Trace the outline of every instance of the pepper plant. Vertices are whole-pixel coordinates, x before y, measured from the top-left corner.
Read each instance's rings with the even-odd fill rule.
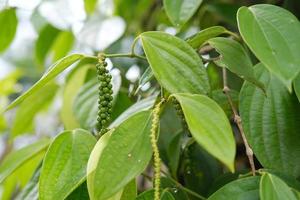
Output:
[[[202,199],[215,200],[232,199],[293,200],[300,199],[300,102],[300,24],[293,9],[284,5],[261,4],[241,6],[232,13],[237,18],[226,23],[223,9],[233,5],[213,4],[199,0],[165,0],[161,2],[142,1],[138,3],[133,1],[115,2],[118,9],[121,4],[151,8],[142,18],[152,22],[134,30],[135,37],[126,53],[118,47],[90,53],[76,53],[63,56],[69,52],[54,51],[54,55],[58,58],[34,84],[3,109],[2,115],[16,109],[13,126],[8,131],[8,143],[13,144],[15,139],[26,132],[34,117],[45,105],[48,100],[57,96],[58,86],[54,79],[70,66],[66,80],[62,85],[63,103],[61,110],[61,122],[64,128],[53,137],[42,137],[33,143],[7,152],[0,164],[0,180],[2,191],[2,199],[79,200],[175,200]],[[0,51],[4,51],[13,39],[17,27],[16,8],[6,8],[0,12],[1,29]],[[118,77],[112,72],[117,65],[121,72],[125,61],[137,63],[144,72],[138,81],[131,83],[124,77]],[[150,26],[160,20],[167,21],[177,34],[159,30]],[[208,17],[216,17],[212,8],[217,9],[221,19],[206,27]],[[85,1],[87,14],[94,12],[96,3],[92,1]],[[188,29],[200,21],[201,30],[188,35]],[[39,51],[39,43],[36,47],[39,63],[43,63],[47,55]],[[118,10],[119,14],[128,19],[133,17],[127,12]],[[56,32],[48,25],[44,33]],[[154,18],[151,13],[159,13]]]

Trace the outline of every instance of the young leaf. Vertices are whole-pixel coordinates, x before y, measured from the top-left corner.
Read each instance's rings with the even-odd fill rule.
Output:
[[[13,40],[17,29],[18,21],[16,14],[16,9],[14,8],[6,8],[0,12],[0,25],[1,29],[0,34],[0,53],[7,49]]]
[[[249,7],[250,8],[244,7],[240,8],[237,14],[238,25],[241,35],[247,44],[260,61],[273,73],[291,90],[291,83],[292,81],[300,71],[299,64],[300,66],[300,58],[298,54],[300,51],[300,25],[298,19],[285,9],[272,5],[264,4],[260,4]]]
[[[226,115],[216,102],[207,97],[203,95],[197,95],[187,94],[181,93],[183,94],[174,94],[174,96],[179,102],[181,106],[187,123],[190,131],[192,135],[195,139],[205,150],[218,159],[227,166],[232,173],[234,170],[234,161],[236,150],[235,142],[230,124]]]
[[[1,162],[0,169],[0,183],[1,183],[11,174],[26,162],[40,153],[48,147],[49,143],[49,139],[42,139],[30,145],[20,149],[10,154]]]
[[[58,88],[58,84],[52,83],[46,85],[43,90],[40,90],[35,93],[24,101],[17,110],[13,123],[11,131],[12,136],[15,137],[21,134],[25,133],[29,131],[33,124],[33,121],[36,114],[49,105],[55,96],[56,92]]]
[[[263,200],[283,200],[281,199],[290,200],[297,200],[297,199],[291,188],[282,180],[274,175],[268,173],[264,173],[261,178],[260,183],[260,199]]]
[[[20,96],[15,100],[7,107],[6,107],[5,111],[9,110],[20,104],[22,102],[27,98],[36,92],[40,89],[45,85],[68,67],[77,61],[85,57],[81,54],[74,54],[65,57],[59,60],[51,66],[47,72],[43,75],[39,81],[35,83],[32,87]]]
[[[164,0],[163,3],[167,15],[174,26],[176,26],[180,27],[186,23],[194,14],[195,13],[202,2],[202,0]]]
[[[191,46],[190,46],[184,41],[174,36],[161,32],[144,32],[140,36],[145,53],[152,69],[154,75],[160,84],[167,90],[172,93],[176,93],[185,92],[193,93],[208,94],[210,90],[207,74],[202,62],[197,54]]]
[[[298,141],[299,137],[300,121],[300,105],[295,95],[290,93],[281,81],[280,81],[274,76],[272,76],[261,63],[254,67],[257,79],[266,85],[266,95],[263,94],[262,91],[256,88],[251,84],[245,82],[240,93],[240,103],[239,108],[243,124],[243,126],[247,139],[260,163],[266,168],[275,169],[285,172],[296,177],[300,177],[300,167],[298,163],[300,163],[300,145]]]
[[[93,148],[96,143],[96,139],[88,132],[84,130],[80,129],[75,129],[75,130],[63,132],[56,137],[50,146],[48,150],[44,159],[40,177],[39,182],[39,200],[50,200],[55,199],[57,200],[64,199],[70,194],[85,180],[86,176],[86,168],[89,156]]]
[[[259,200],[259,183],[260,177],[258,176],[252,176],[254,177],[249,177],[236,180],[229,183],[224,186],[211,195],[208,199],[209,200],[229,200],[227,199],[234,200],[245,200],[243,199],[252,200]]]
[[[185,40],[187,41],[186,42],[195,49],[199,48],[200,47],[208,40],[215,37],[219,36],[219,35],[227,33],[228,31],[227,29],[221,26],[214,26],[212,27],[207,28],[203,30],[202,30],[194,35]]]
[[[100,140],[97,143],[89,159],[87,173],[87,180],[89,193],[91,200],[107,199],[114,195],[133,179],[143,171],[151,158],[152,152],[149,135],[150,135],[151,121],[151,111],[142,111],[130,117],[119,126],[113,130],[109,138],[104,142]]]
[[[264,92],[264,85],[255,79],[252,62],[251,61],[246,51],[242,46],[241,44],[236,41],[232,39],[228,38],[216,37],[218,38],[213,38],[209,40],[208,39],[208,43],[220,53],[220,59],[215,61],[216,64],[222,67],[228,68],[230,71],[236,74],[242,78],[252,83],[263,90]]]

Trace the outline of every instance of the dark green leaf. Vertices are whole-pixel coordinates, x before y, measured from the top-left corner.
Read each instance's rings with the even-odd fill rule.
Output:
[[[203,95],[197,95],[187,94],[181,93],[183,94],[174,94],[174,96],[179,102],[182,108],[188,126],[191,133],[195,139],[205,150],[218,159],[227,166],[230,171],[234,172],[234,161],[236,150],[235,142],[232,131],[231,126],[226,115],[222,109],[218,104],[209,98]]]
[[[294,79],[293,84],[294,90],[297,97],[300,102],[300,74],[298,74],[298,76]]]
[[[209,200],[229,200],[227,199],[234,200],[259,200],[259,183],[260,177],[258,176],[252,176],[254,177],[249,177],[236,180],[227,184],[211,195],[208,199]]]
[[[75,129],[75,130],[63,132],[56,137],[50,146],[48,150],[44,159],[40,177],[39,182],[39,200],[51,200],[55,199],[57,200],[64,199],[70,194],[82,183],[83,183],[86,177],[86,171],[88,159],[91,152],[93,148],[96,143],[96,139],[88,132],[84,130],[80,129]]]
[[[212,93],[212,99],[217,102],[219,106],[223,109],[227,116],[230,118],[233,114],[230,104],[229,104],[227,96],[224,93],[222,89],[217,89],[219,90],[213,90]],[[232,99],[234,107],[238,107],[239,92],[238,94],[238,92],[234,90],[230,90],[230,95]]]
[[[11,109],[18,105],[22,102],[27,98],[36,92],[40,89],[45,85],[68,67],[77,61],[85,57],[81,54],[74,54],[65,57],[59,60],[51,66],[47,72],[43,75],[39,81],[35,83],[32,87],[20,96],[9,105],[5,110],[6,111]]]
[[[219,36],[219,35],[227,33],[228,31],[227,29],[221,26],[215,26],[207,28],[203,30],[202,30],[196,34],[192,36],[186,40],[188,44],[192,46],[192,47],[196,49],[201,47],[206,41],[212,38]]]
[[[0,170],[0,183],[2,182],[11,174],[21,166],[29,160],[37,155],[43,151],[48,147],[50,141],[47,139],[42,139],[37,142],[25,147],[13,152],[6,157],[1,163]]]
[[[202,2],[202,0],[164,0],[163,3],[165,9],[168,16],[170,20],[175,26],[179,26],[179,27],[185,24],[194,14],[195,13]]]
[[[7,49],[13,40],[17,29],[18,21],[16,14],[16,9],[14,8],[6,8],[0,12],[0,25],[1,29],[0,34],[0,53]]]
[[[246,136],[256,156],[261,164],[266,168],[274,169],[285,172],[296,177],[300,177],[300,167],[298,163],[300,163],[300,145],[298,141],[300,137],[298,130],[300,129],[300,105],[295,95],[290,93],[281,81],[277,78],[269,73],[262,64],[258,64],[255,69],[257,79],[265,84],[266,90],[266,96],[258,89],[246,82],[243,86],[240,93],[240,104],[239,108]]]
[[[264,173],[261,178],[260,183],[260,199],[263,200],[298,200],[292,191],[292,190],[284,181],[274,175],[268,173]]]
[[[298,54],[300,51],[300,25],[298,19],[285,9],[272,5],[264,4],[260,4],[249,7],[250,8],[244,7],[240,8],[237,15],[239,29],[243,38],[247,44],[260,61],[273,73],[291,90],[291,83],[300,71],[299,64],[300,66],[300,58]]]
[[[193,48],[184,41],[174,36],[161,32],[146,32],[140,35],[145,53],[152,69],[153,73],[160,85],[172,93],[187,92],[194,93],[207,94],[210,92],[210,88],[208,79],[206,71],[203,65],[201,60]]]
[[[220,53],[220,58],[214,62],[216,63],[216,64],[222,67],[228,68],[230,71],[236,74],[242,78],[252,83],[260,88],[264,91],[264,85],[255,79],[252,62],[251,61],[246,51],[242,46],[241,44],[236,41],[232,39],[228,38],[216,37],[218,38],[213,38],[208,41],[208,43]]]
[[[106,199],[114,195],[133,179],[143,171],[147,165],[152,155],[152,150],[150,142],[151,112],[149,111],[142,111],[130,117],[117,127],[111,131],[111,136],[103,141],[99,140],[91,154],[88,165],[88,174],[87,178],[88,188],[91,200]],[[108,137],[106,133],[103,137]]]

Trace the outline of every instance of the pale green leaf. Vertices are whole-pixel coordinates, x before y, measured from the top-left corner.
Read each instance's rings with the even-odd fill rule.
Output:
[[[13,152],[8,155],[7,156],[1,163],[0,168],[0,183],[1,183],[11,174],[21,166],[33,157],[35,156],[47,148],[49,144],[49,139],[42,139],[32,144]]]
[[[266,95],[264,95],[262,91],[254,87],[253,85],[246,82],[243,86],[240,93],[239,100],[240,103],[239,108],[242,120],[243,128],[249,143],[253,150],[257,158],[264,168],[275,169],[279,171],[283,171],[288,174],[296,177],[300,176],[300,148],[300,143],[298,142],[300,138],[299,132],[300,126],[300,105],[295,95],[290,93],[283,83],[277,78],[269,73],[267,69],[262,64],[258,64],[254,69],[258,80],[265,84],[266,90]]]
[[[210,92],[210,88],[207,74],[205,69],[201,60],[197,54],[191,46],[184,41],[174,36],[161,32],[146,32],[140,35],[140,36],[145,53],[152,69],[153,73],[160,85],[170,92],[173,93],[187,92],[192,93],[208,94]]]
[[[194,14],[195,13],[202,2],[202,0],[164,0],[163,3],[166,13],[173,25],[181,27],[179,26],[181,26],[185,24]]]
[[[44,159],[40,177],[39,182],[39,199],[42,200],[63,200],[70,194],[82,183],[83,183],[86,177],[86,171],[88,159],[91,152],[93,148],[96,143],[96,139],[88,132],[84,130],[80,129],[75,129],[75,130],[63,132],[56,137],[50,146],[48,150]]]
[[[37,113],[41,111],[49,105],[52,101],[55,96],[58,86],[58,85],[53,83],[51,84],[47,84],[43,89],[38,91],[32,95],[22,102],[15,115],[11,131],[12,136],[15,137],[21,134],[25,133],[30,132],[30,129],[33,125],[34,118]]]
[[[18,22],[18,20],[16,14],[16,9],[14,8],[5,8],[4,10],[0,11],[0,25],[1,29],[0,34],[0,53],[6,50],[9,46],[13,40],[15,36],[17,28]]]
[[[297,199],[291,188],[282,180],[276,176],[268,173],[264,173],[261,178],[260,183],[260,199],[263,200],[297,200]]]
[[[92,14],[95,10],[97,4],[97,0],[84,0],[84,4],[85,10],[88,14]]]
[[[237,15],[238,24],[241,35],[244,40],[260,61],[273,73],[291,90],[291,83],[300,71],[300,58],[298,52],[300,52],[300,24],[297,18],[288,11],[282,8],[273,5],[265,4],[261,4],[252,6],[240,8]]]
[[[53,42],[50,52],[54,55],[52,55],[52,60],[55,61],[67,55],[68,52],[72,49],[74,42],[75,39],[73,34],[69,31],[64,31],[59,33]]]
[[[263,90],[264,90],[264,85],[255,79],[253,67],[251,60],[246,51],[242,46],[241,44],[234,40],[229,38],[217,37],[209,40],[208,39],[208,43],[220,53],[220,59],[216,60],[215,63],[220,66],[223,67],[227,68],[232,72],[236,74],[242,78],[252,83]]]
[[[59,60],[51,66],[47,72],[43,75],[39,81],[35,83],[32,87],[20,96],[15,100],[7,107],[6,107],[5,111],[9,110],[20,104],[22,102],[27,98],[36,92],[57,76],[59,74],[63,71],[68,67],[77,61],[85,57],[81,54],[73,54],[68,56],[67,56]]]
[[[151,158],[152,152],[150,141],[151,115],[151,111],[142,111],[130,117],[117,127],[111,131],[112,133],[108,139],[104,138],[106,142],[99,140],[91,154],[88,164],[88,174],[87,178],[88,188],[91,200],[98,200],[110,198],[117,193],[134,178],[144,170]]]
[[[203,95],[199,95],[187,94],[182,93],[173,95],[177,99],[181,106],[187,123],[190,131],[192,135],[199,144],[209,153],[215,157],[223,163],[233,172],[234,170],[234,160],[236,151],[236,147],[235,142],[230,124],[226,115],[216,102],[209,98]]]
[[[260,177],[258,176],[254,176],[252,177],[242,178],[231,182],[227,184],[218,190],[209,197],[208,200],[229,200],[227,199],[234,200],[259,200],[259,183]]]
[[[221,26],[214,26],[212,27],[207,28],[203,30],[202,30],[194,35],[190,37],[187,39],[186,40],[189,45],[196,49],[201,47],[206,41],[210,39],[218,36],[222,34],[228,33],[228,30],[225,28]]]

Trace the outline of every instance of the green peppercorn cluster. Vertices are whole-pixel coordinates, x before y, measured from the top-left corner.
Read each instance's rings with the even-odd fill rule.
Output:
[[[182,109],[179,102],[175,99],[177,98],[172,98],[172,102],[174,106],[178,116],[179,116],[182,122],[182,127],[187,130],[188,130],[188,127],[186,122],[185,119]]]
[[[106,69],[107,65],[107,62],[105,62],[105,58],[104,56],[100,56],[99,61],[96,65],[97,73],[97,77],[99,82],[99,86],[98,93],[99,91],[98,103],[98,107],[97,126],[97,130],[101,133],[103,133],[107,131],[106,126],[107,128],[107,125],[110,120],[110,116],[112,112],[112,102],[113,98],[112,93],[113,93],[111,81],[112,77],[109,73],[110,72]]]

